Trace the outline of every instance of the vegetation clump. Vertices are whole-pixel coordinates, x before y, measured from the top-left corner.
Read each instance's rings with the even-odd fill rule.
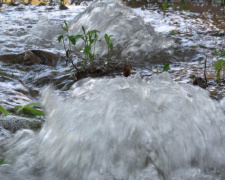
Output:
[[[104,75],[108,74],[114,70],[119,70],[117,69],[119,68],[115,66],[119,63],[118,62],[113,64],[110,54],[111,50],[113,50],[113,44],[111,40],[112,35],[107,35],[109,34],[105,33],[104,38],[104,42],[106,43],[107,47],[107,52],[106,57],[100,58],[96,52],[96,47],[97,43],[103,41],[99,38],[98,34],[101,32],[97,30],[96,29],[87,31],[83,25],[82,28],[81,26],[83,34],[71,35],[69,33],[69,29],[68,25],[66,21],[64,21],[62,28],[66,33],[62,35],[58,36],[58,41],[63,43],[64,48],[66,56],[66,63],[70,63],[73,68],[75,76],[78,78],[83,75],[91,74],[96,74],[100,73],[100,74]],[[72,49],[72,44],[75,48],[78,40],[81,40],[83,45],[80,52],[82,53],[80,59],[81,57],[81,61],[75,64],[73,61],[73,57],[74,52]],[[68,42],[66,45],[66,41]]]

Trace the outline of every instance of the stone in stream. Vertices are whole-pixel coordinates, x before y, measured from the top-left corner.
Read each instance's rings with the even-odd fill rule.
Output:
[[[200,77],[196,77],[195,79],[194,77],[193,85],[197,85],[201,87],[202,88],[206,89],[207,88],[207,84],[204,79]]]
[[[0,126],[7,130],[8,130],[13,133],[20,129],[26,129],[39,130],[42,126],[42,122],[43,124],[44,120],[43,118],[30,118],[17,116],[11,115],[7,115],[9,116],[0,116]]]
[[[0,57],[0,61],[7,63],[22,63],[25,65],[41,64],[45,65],[54,66],[56,65],[60,57],[59,55],[54,54],[50,52],[39,50],[31,50],[23,53],[17,54],[13,54],[1,55]]]
[[[59,8],[61,10],[67,10],[68,8],[68,7],[64,5],[60,5]]]

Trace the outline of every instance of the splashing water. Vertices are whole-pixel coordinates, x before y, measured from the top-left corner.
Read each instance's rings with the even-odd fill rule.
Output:
[[[70,28],[71,34],[82,34],[81,26],[84,26],[87,31],[96,29],[100,31],[99,37],[101,40],[100,45],[96,47],[96,54],[103,56],[107,54],[107,46],[104,40],[104,34],[113,35],[111,39],[114,45],[114,51],[113,55],[118,58],[124,57],[122,58],[128,57],[132,60],[137,60],[141,61],[146,60],[150,58],[152,53],[160,52],[164,49],[171,47],[175,42],[164,37],[157,35],[153,28],[149,25],[145,24],[144,20],[138,15],[130,8],[123,5],[121,1],[96,1],[89,6],[85,11],[76,16],[74,20],[71,23]],[[78,46],[82,44],[78,44]]]
[[[202,179],[220,179],[218,174],[213,173],[210,169],[216,169],[222,172],[225,164],[224,143],[225,132],[224,113],[219,103],[209,98],[206,91],[186,84],[179,84],[174,82],[166,72],[162,74],[154,76],[149,80],[138,77],[130,78],[98,79],[85,79],[74,84],[71,97],[64,101],[58,100],[52,89],[47,89],[44,94],[43,100],[48,116],[46,123],[38,135],[28,130],[20,131],[11,139],[5,148],[9,150],[5,151],[5,164],[0,166],[0,172],[2,177],[10,179],[16,178],[21,179],[58,179],[93,180],[134,180],[191,179],[195,180]]]

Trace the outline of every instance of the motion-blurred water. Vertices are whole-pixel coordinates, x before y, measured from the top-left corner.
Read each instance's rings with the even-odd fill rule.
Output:
[[[30,131],[24,130],[17,133],[6,145],[5,164],[0,166],[0,171],[2,179],[13,179],[17,177],[21,179],[42,179],[105,180],[160,180],[164,179],[168,180],[183,179],[181,180],[224,179],[223,168],[225,164],[224,153],[225,123],[223,110],[218,102],[209,98],[207,92],[199,88],[174,82],[167,73],[154,76],[150,79],[141,79],[140,77],[120,78],[85,79],[74,84],[71,96],[66,100],[58,100],[52,88],[46,88],[43,97],[43,102],[48,115],[47,120],[40,133],[36,135]]]

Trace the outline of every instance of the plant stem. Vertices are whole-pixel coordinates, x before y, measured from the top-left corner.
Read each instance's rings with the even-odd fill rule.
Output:
[[[207,60],[207,57],[206,55],[204,66],[204,73],[205,83],[207,86],[207,82],[206,71]]]

